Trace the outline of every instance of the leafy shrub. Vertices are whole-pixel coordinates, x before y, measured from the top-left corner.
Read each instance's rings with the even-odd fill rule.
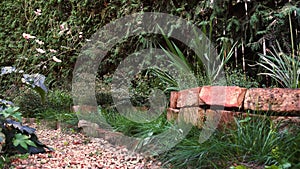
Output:
[[[40,97],[34,92],[29,90],[22,93],[16,98],[15,99],[15,103],[20,107],[20,111],[23,113],[24,117],[38,117],[36,116],[42,117],[46,117],[43,115],[41,115],[47,111],[58,112],[71,112],[72,100],[70,93],[66,91],[61,90],[49,91],[46,97],[45,103],[42,103]]]
[[[226,80],[225,85],[230,86],[236,86],[248,88],[255,88],[259,87],[259,83],[253,78],[246,75],[242,72],[242,70],[235,69],[231,70],[230,68],[227,68],[225,72],[226,72]]]

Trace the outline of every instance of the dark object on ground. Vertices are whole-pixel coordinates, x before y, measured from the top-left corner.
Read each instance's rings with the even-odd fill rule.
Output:
[[[46,148],[51,151],[55,150],[51,148],[40,142],[37,137],[35,133],[35,129],[27,126],[23,126],[21,123],[10,119],[6,119],[0,124],[2,129],[2,131],[5,135],[5,144],[3,148],[3,152],[9,154],[9,155],[18,154],[23,154],[27,153],[32,154],[44,153],[46,152],[45,148]],[[29,136],[29,140],[31,140],[34,144],[35,142],[36,147],[34,146],[28,145],[28,149],[27,150],[21,146],[20,145],[16,146],[13,145],[13,140],[16,134],[17,134],[20,133]]]

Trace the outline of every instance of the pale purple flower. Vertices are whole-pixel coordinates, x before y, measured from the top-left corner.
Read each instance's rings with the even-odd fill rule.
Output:
[[[61,24],[60,26],[60,30],[63,30],[61,31],[65,30],[65,24]]]

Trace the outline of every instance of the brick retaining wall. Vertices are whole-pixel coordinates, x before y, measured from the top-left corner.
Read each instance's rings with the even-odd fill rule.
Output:
[[[201,124],[206,113],[210,111],[209,107],[213,106],[219,108],[218,112],[221,114],[220,125],[229,123],[233,121],[235,116],[240,115],[249,116],[244,112],[254,112],[271,113],[273,119],[284,119],[300,122],[300,89],[266,88],[253,88],[249,89],[233,86],[204,86],[175,92],[171,92],[170,101],[170,107],[168,110],[167,116],[168,120],[176,120],[182,109],[193,107],[197,107],[199,109],[193,114],[184,114],[184,119],[196,126],[201,127]],[[296,117],[289,117],[294,116]]]

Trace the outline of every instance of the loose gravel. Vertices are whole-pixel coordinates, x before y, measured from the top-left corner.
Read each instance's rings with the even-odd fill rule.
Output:
[[[56,130],[47,128],[41,128],[40,125],[30,124],[31,127],[37,128],[36,133],[40,141],[50,147],[54,148],[55,152],[48,151],[48,153],[29,155],[29,157],[24,159],[20,158],[16,158],[12,160],[11,167],[18,169],[35,169],[39,168],[43,169],[54,168],[77,169],[149,169],[157,169],[161,168],[161,163],[152,158],[143,156],[139,154],[128,151],[125,147],[117,147],[100,138],[95,138],[89,137],[81,133],[73,132],[66,132],[59,129]]]

